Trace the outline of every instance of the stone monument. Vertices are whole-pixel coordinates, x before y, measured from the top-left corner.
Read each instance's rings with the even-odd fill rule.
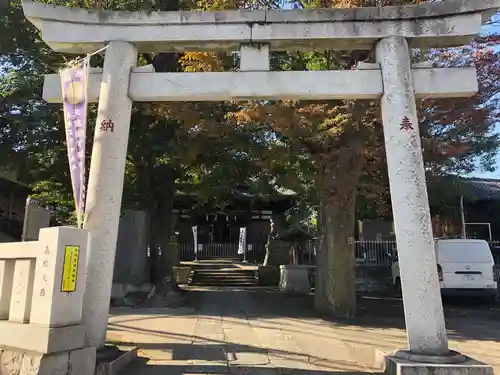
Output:
[[[105,338],[122,192],[132,101],[214,101],[248,99],[258,100],[365,99],[380,100],[381,106],[396,235],[399,256],[409,349],[388,357],[389,369],[400,373],[419,369],[464,372],[493,371],[449,350],[439,287],[415,100],[426,97],[461,97],[474,95],[478,89],[475,68],[450,68],[434,69],[425,64],[411,64],[409,49],[456,46],[468,43],[500,6],[500,0],[448,0],[443,2],[406,6],[344,9],[224,11],[216,12],[147,12],[102,11],[60,7],[27,2],[23,3],[25,15],[41,32],[43,41],[55,51],[67,53],[91,53],[106,46],[104,68],[90,75],[89,100],[99,104],[91,166],[85,227],[90,232],[91,246],[83,316],[90,346],[103,346]],[[161,73],[135,68],[138,52],[188,51],[241,51],[240,72]],[[269,50],[376,50],[376,63],[360,65],[356,71],[290,71],[274,72],[269,70]],[[51,103],[61,103],[61,88],[58,75],[48,75],[45,80],[44,98]]]
[[[87,231],[71,227],[53,227],[40,229],[39,240],[0,244],[0,374],[18,375],[31,374],[93,375],[96,358],[96,348],[85,346],[85,328],[82,322],[82,310],[85,287],[85,265],[89,235]]]

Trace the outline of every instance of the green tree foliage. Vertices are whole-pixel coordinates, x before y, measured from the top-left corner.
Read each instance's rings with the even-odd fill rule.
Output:
[[[236,184],[242,184],[259,172],[255,159],[258,136],[225,125],[224,117],[231,103],[134,104],[127,162],[124,198],[124,208],[145,209],[148,214],[150,226],[150,249],[161,249],[163,259],[159,262],[153,259],[152,263],[161,266],[153,271],[153,280],[162,277],[177,259],[169,259],[169,242],[172,231],[172,207],[175,194],[180,191],[198,195],[198,204],[222,205],[228,191]],[[45,46],[34,27],[25,19],[19,2],[10,2],[7,15],[2,17],[2,24],[9,33],[2,34],[0,41],[3,65],[6,71],[2,78],[2,127],[3,135],[1,152],[18,167],[28,162],[29,180],[34,183],[35,197],[58,206],[58,218],[60,222],[72,221],[73,206],[61,105],[48,105],[41,98],[44,74],[57,72],[64,64],[75,57],[55,53]],[[235,60],[232,56],[214,56],[204,53],[169,54],[140,54],[138,65],[152,64],[157,71],[200,71],[233,69]],[[191,3],[156,1],[151,2],[137,1],[70,1],[59,0],[44,2],[66,6],[137,10],[171,10],[194,7]],[[87,154],[87,169],[90,163],[93,127],[96,105],[89,107]],[[102,66],[102,56],[94,56],[92,66]],[[153,250],[153,258],[158,254]]]
[[[47,105],[41,98],[44,75],[58,68],[65,58],[59,54],[54,53],[39,39],[38,32],[24,16],[20,2],[10,1],[6,9],[0,17],[0,27],[3,31],[0,35],[0,125],[0,153],[3,163],[18,170],[22,179],[31,182],[44,200],[68,208],[72,203],[72,195],[68,181],[69,177],[66,152],[64,144],[64,129],[60,110]],[[72,209],[63,209],[61,218],[70,219]]]

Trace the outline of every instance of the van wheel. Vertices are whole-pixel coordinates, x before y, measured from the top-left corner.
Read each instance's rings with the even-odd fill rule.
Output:
[[[395,287],[397,295],[398,297],[402,296],[402,292],[401,281],[400,277],[397,277],[395,281]]]

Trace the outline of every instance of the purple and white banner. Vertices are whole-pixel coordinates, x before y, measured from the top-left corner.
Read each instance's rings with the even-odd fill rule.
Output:
[[[62,90],[66,135],[70,172],[77,217],[78,227],[81,228],[84,211],[85,173],[85,152],[86,132],[87,110],[87,96],[88,58],[69,68],[60,71]]]

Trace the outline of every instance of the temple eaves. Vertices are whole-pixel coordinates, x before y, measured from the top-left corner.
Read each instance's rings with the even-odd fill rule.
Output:
[[[416,5],[381,7],[317,9],[309,10],[274,10],[197,12],[193,11],[149,12],[138,12],[95,10],[55,6],[27,1],[23,2],[24,15],[42,32],[42,39],[55,51],[69,53],[90,53],[102,47],[109,41],[120,40],[135,44],[139,52],[238,50],[241,44],[268,44],[271,50],[308,50],[312,49],[353,50],[372,49],[374,44],[382,38],[397,35],[407,38],[411,47],[421,48],[455,46],[466,44],[479,32],[482,26],[500,6],[500,0],[448,0],[443,2]]]

